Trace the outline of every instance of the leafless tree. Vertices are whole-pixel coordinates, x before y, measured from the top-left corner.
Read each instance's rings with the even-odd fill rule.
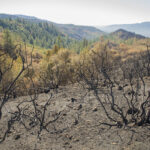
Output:
[[[3,112],[3,108],[12,98],[16,98],[17,95],[16,90],[16,84],[21,76],[22,76],[24,71],[32,64],[32,52],[31,53],[31,58],[30,62],[28,62],[25,54],[26,52],[26,45],[24,49],[23,48],[21,44],[19,44],[14,46],[12,51],[14,51],[10,54],[15,53],[15,58],[11,56],[9,57],[9,55],[6,48],[1,45],[0,48],[1,46],[0,53],[1,51],[0,60],[0,95],[1,93],[0,102],[0,121],[2,118]],[[8,78],[12,74],[9,74],[14,65],[15,61],[18,57],[21,61],[21,65],[22,65],[18,73],[15,77],[11,77],[10,81]],[[11,126],[17,118],[17,116],[13,116],[15,117],[11,117],[11,118],[8,122],[8,131],[9,131]],[[7,131],[4,136],[4,140],[6,136]],[[32,51],[33,51],[34,47],[33,47]],[[9,59],[9,62],[8,60]]]
[[[9,85],[4,92],[1,98],[1,103],[0,107],[1,117],[2,119],[2,113],[4,105],[10,101],[12,97],[12,93],[16,92],[15,91],[16,83],[21,75],[22,75],[24,71],[25,71],[27,75],[25,77],[28,82],[32,86],[28,87],[27,86],[23,79],[21,85],[21,90],[22,88],[25,92],[26,97],[17,103],[14,109],[10,111],[9,109],[8,113],[7,128],[3,135],[1,135],[0,142],[1,143],[5,140],[7,136],[11,131],[14,127],[16,123],[22,126],[26,129],[27,132],[31,130],[36,129],[38,138],[40,139],[40,136],[43,130],[44,130],[51,134],[56,134],[61,133],[66,130],[70,127],[74,125],[74,122],[70,123],[71,124],[64,123],[65,121],[63,114],[65,110],[57,110],[53,109],[52,105],[53,101],[52,99],[54,94],[56,91],[58,82],[53,75],[54,74],[48,74],[51,76],[42,76],[41,84],[38,88],[34,81],[31,74],[30,75],[30,70],[34,69],[32,65],[32,53],[30,60],[27,56],[27,52],[25,51],[23,53],[22,49],[21,44],[18,50],[18,56],[22,61],[22,67],[20,71],[16,77],[7,85]],[[41,93],[42,91],[45,95],[45,97],[43,101],[40,100],[39,93]],[[8,68],[8,70],[12,68],[13,64],[13,62],[12,61],[11,67]],[[3,75],[4,73],[2,71],[2,76],[1,80],[3,80]],[[57,125],[61,123],[58,122],[62,122],[61,125]],[[39,88],[40,90],[42,89],[43,90],[39,92]],[[26,50],[26,46],[25,45],[25,50]]]
[[[119,59],[111,54],[106,44],[102,49],[98,51],[94,51],[91,55],[91,59],[85,64],[85,60],[81,61],[79,66],[78,73],[79,78],[81,83],[87,86],[89,90],[93,91],[96,98],[100,104],[106,117],[108,121],[106,122],[101,122],[101,124],[109,125],[110,127],[114,126],[121,127],[131,125],[141,125],[146,124],[150,122],[150,96],[149,91],[147,91],[146,87],[145,74],[146,76],[145,70],[149,71],[149,66],[147,61],[146,69],[145,69],[143,61],[143,57],[137,55],[136,57],[128,59],[123,62]],[[147,54],[146,54],[145,58],[148,57]],[[105,100],[104,98],[105,95]]]
[[[17,58],[18,56],[21,60],[22,66],[19,72],[16,76],[16,77],[13,78],[9,81],[6,79],[3,78],[7,75],[8,77],[8,73],[12,68],[14,64],[14,58],[10,58],[11,60],[11,62],[7,65],[5,65],[5,61],[7,61],[5,57],[4,57],[4,55],[6,55],[6,57],[8,57],[7,55],[7,51],[4,51],[6,50],[2,48],[1,61],[0,63],[4,65],[3,69],[1,66],[0,71],[0,83],[1,87],[0,91],[1,95],[0,112],[0,120],[2,116],[2,109],[5,104],[9,101],[12,96],[14,96],[14,97],[16,96],[11,94],[15,94],[15,87],[16,83],[20,77],[26,69],[27,68],[31,65],[32,61],[30,63],[26,63],[25,57],[23,53],[25,53],[22,50],[22,45],[17,45],[15,46],[17,53]],[[2,82],[5,80],[6,80],[6,82]],[[4,58],[3,60],[3,56]]]

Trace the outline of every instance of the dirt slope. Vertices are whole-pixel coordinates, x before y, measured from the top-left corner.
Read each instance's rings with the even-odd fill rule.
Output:
[[[41,132],[40,138],[37,138],[37,127],[33,128],[33,130],[27,131],[20,124],[16,123],[10,133],[6,139],[0,146],[0,150],[70,150],[68,149],[77,150],[138,150],[150,150],[150,127],[138,127],[126,128],[120,129],[115,127],[113,128],[109,128],[106,126],[99,126],[99,122],[106,119],[99,104],[94,97],[92,93],[85,90],[77,84],[75,85],[69,85],[65,87],[60,87],[57,93],[54,94],[51,100],[51,106],[48,108],[53,112],[63,111],[61,117],[58,122],[49,126],[50,131],[61,130],[63,132],[55,133],[49,133],[45,131]],[[0,122],[0,138],[3,134],[3,132],[6,127],[6,121],[9,117],[7,111],[15,110],[15,106],[18,102],[29,97],[21,97],[11,101],[5,106],[4,111],[3,118]],[[39,100],[41,104],[48,98],[48,94],[39,94]]]

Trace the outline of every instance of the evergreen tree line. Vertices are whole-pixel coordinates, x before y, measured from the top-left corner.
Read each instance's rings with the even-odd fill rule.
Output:
[[[94,41],[89,41],[85,39],[81,40],[80,41],[69,37],[63,33],[58,30],[52,23],[44,22],[31,21],[20,18],[13,19],[11,18],[7,18],[5,19],[0,19],[0,32],[2,32],[7,29],[8,30],[12,32],[13,38],[19,37],[17,38],[19,38],[24,42],[28,43],[32,45],[36,45],[47,49],[52,49],[56,44],[58,48],[65,48],[72,49],[79,53],[79,52],[85,48],[86,48]]]

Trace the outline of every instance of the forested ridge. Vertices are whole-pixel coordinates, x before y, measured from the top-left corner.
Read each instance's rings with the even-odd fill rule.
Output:
[[[20,15],[7,15],[1,14],[0,17],[0,30],[1,32],[6,29],[10,31],[14,34],[14,38],[16,39],[17,38],[23,41],[32,45],[37,45],[37,46],[49,49],[53,48],[55,44],[59,47],[73,49],[79,52],[83,48],[88,46],[88,42],[91,43],[99,38],[102,33],[101,31],[93,27],[76,26],[72,25],[64,25],[53,23],[49,21],[37,19],[37,18]]]

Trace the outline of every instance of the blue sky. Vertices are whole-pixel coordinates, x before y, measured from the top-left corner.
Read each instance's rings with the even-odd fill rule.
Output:
[[[119,24],[138,23],[136,22],[150,21],[150,0],[0,0],[0,13],[19,14],[21,14],[38,17],[42,19],[46,19],[54,22],[61,23],[69,23],[81,25],[102,25]]]

